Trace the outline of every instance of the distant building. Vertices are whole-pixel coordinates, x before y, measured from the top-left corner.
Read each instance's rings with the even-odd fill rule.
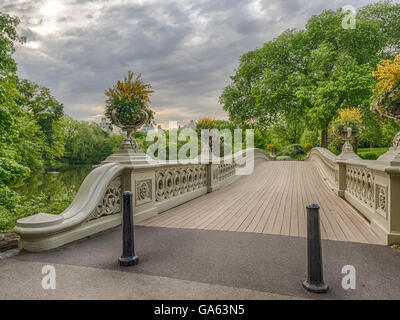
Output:
[[[165,132],[161,127],[161,125],[158,125],[156,129],[157,133],[158,132],[164,133]]]
[[[97,124],[103,129],[103,130],[109,133],[120,135],[124,133],[122,129],[117,127],[113,125],[112,124],[106,117],[102,117],[101,120],[101,122]]]
[[[110,121],[108,121],[106,117],[102,117],[100,122],[99,125],[103,130],[108,132],[110,133],[112,132],[111,127],[112,129],[112,125]]]
[[[195,120],[189,120],[191,121],[187,124],[183,126],[183,129],[191,129],[195,130],[196,129],[196,125],[194,121]]]
[[[140,132],[147,133],[151,131],[154,131],[163,133],[164,131],[161,127],[161,125],[155,125],[155,126],[152,124],[148,124],[150,125],[145,125],[141,128]]]
[[[141,132],[146,133],[150,131],[154,131],[154,127],[153,124],[148,124],[150,125],[143,125],[140,131]]]

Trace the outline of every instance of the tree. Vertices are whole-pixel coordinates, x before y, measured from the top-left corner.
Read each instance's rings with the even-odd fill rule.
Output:
[[[18,18],[7,15],[0,12],[0,189],[15,182],[29,174],[29,169],[21,164],[21,158],[18,152],[16,141],[20,134],[19,118],[24,115],[24,111],[18,106],[17,101],[20,95],[17,86],[17,78],[16,73],[17,69],[17,65],[12,56],[15,50],[14,46],[14,42],[24,42],[23,38],[19,37],[16,31],[16,27],[19,22]]]
[[[2,210],[10,210],[18,200],[18,195],[14,192],[10,190],[8,186],[29,175],[30,171],[28,167],[24,166],[21,162],[21,156],[18,151],[18,146],[17,141],[21,131],[19,124],[20,117],[24,115],[24,110],[21,109],[16,102],[20,94],[17,87],[17,78],[16,74],[17,66],[12,56],[14,52],[14,41],[18,41],[23,42],[23,39],[17,35],[16,28],[19,22],[18,18],[0,13],[0,214]]]
[[[65,161],[69,164],[98,164],[117,149],[121,144],[123,137],[114,134],[110,134],[100,128],[98,124],[75,120],[65,115],[62,119],[65,137],[65,153],[61,161]]]
[[[52,95],[49,89],[34,83],[28,80],[19,80],[18,87],[21,94],[20,98],[18,100],[18,104],[21,106],[31,114],[40,128],[46,143],[42,150],[44,159],[51,162],[53,160],[62,156],[64,151],[62,138],[59,132],[57,132],[59,121],[63,115],[63,105],[56,100]]]
[[[0,73],[1,77],[14,76],[17,69],[17,65],[12,56],[15,51],[14,42],[25,43],[25,38],[18,35],[16,28],[20,21],[18,17],[11,16],[0,12]]]
[[[378,82],[376,85],[372,99],[372,107],[373,109],[389,118],[398,119],[399,117],[397,108],[400,103],[400,55],[396,55],[393,60],[383,60],[382,63],[377,65],[377,71],[373,72],[373,76],[377,78]]]
[[[340,9],[336,11],[327,10],[309,19],[304,30],[288,30],[275,39],[265,44],[262,48],[249,52],[241,57],[239,67],[232,79],[232,83],[223,90],[220,101],[232,120],[241,124],[248,124],[258,127],[265,127],[277,121],[290,121],[295,119],[304,121],[310,129],[321,131],[321,146],[328,147],[328,126],[337,116],[340,109],[352,107],[358,107],[365,110],[369,109],[369,100],[375,81],[371,74],[377,62],[390,51],[399,50],[400,34],[395,32],[391,35],[384,34],[381,30],[391,30],[391,25],[398,25],[397,19],[400,14],[400,5],[394,5],[390,1],[362,8],[357,13],[357,24],[355,29],[343,29],[342,21],[346,13]]]
[[[240,64],[234,76],[231,77],[232,83],[226,87],[220,97],[220,102],[228,113],[231,120],[236,124],[253,126],[262,130],[282,117],[289,118],[296,118],[302,111],[296,100],[295,90],[299,79],[295,74],[304,74],[304,57],[307,51],[304,40],[304,32],[288,30],[277,38],[267,43],[261,48],[244,54],[240,59]]]

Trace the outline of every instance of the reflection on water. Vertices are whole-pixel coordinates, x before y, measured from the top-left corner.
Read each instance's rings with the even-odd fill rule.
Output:
[[[56,174],[52,172],[50,173],[43,171],[34,172],[30,177],[18,185],[14,186],[13,189],[23,196],[29,199],[42,193],[43,193],[51,199],[56,199],[63,195],[67,195],[76,194],[81,184],[87,175],[92,170],[92,166],[75,166],[61,170]]]

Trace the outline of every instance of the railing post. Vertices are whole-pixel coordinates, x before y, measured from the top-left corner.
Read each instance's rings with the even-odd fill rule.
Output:
[[[218,182],[218,164],[214,164],[211,162],[207,164],[207,192],[209,193],[214,191]]]
[[[311,292],[318,293],[326,293],[328,290],[328,285],[324,283],[323,277],[322,254],[321,245],[320,226],[319,211],[320,207],[316,204],[312,204],[307,207],[307,245],[308,267],[308,272],[307,279],[303,283],[303,287],[307,290]]]
[[[385,169],[385,171],[389,174],[390,178],[389,187],[385,189],[385,187],[380,186],[380,191],[377,190],[376,200],[377,202],[376,206],[380,209],[381,214],[387,212],[387,220],[388,222],[387,233],[385,241],[387,245],[395,244],[400,242],[400,196],[399,198],[400,190],[400,168],[393,166]]]
[[[337,162],[338,166],[338,195],[343,198],[345,197],[345,192],[347,187],[346,182],[346,164],[342,162],[339,161]]]
[[[119,262],[120,266],[131,266],[139,264],[139,258],[136,256],[134,246],[134,227],[133,223],[132,200],[132,192],[126,190],[123,194],[123,232],[122,236],[123,244],[123,255],[119,258]]]

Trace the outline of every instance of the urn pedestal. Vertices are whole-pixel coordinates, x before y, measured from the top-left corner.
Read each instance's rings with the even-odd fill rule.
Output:
[[[350,142],[352,138],[352,128],[348,127],[346,132],[343,132],[342,135],[345,142],[342,148],[342,152],[341,153],[337,158],[341,160],[361,159],[354,151],[352,146]]]
[[[115,112],[112,112],[112,117],[115,124],[123,130],[127,132],[126,138],[123,141],[120,149],[105,159],[102,164],[110,163],[133,164],[139,165],[142,164],[148,164],[154,160],[146,154],[141,150],[139,148],[137,142],[132,135],[132,133],[142,126],[147,120],[148,116],[146,112],[142,112],[136,116],[132,117],[133,119],[130,123],[122,124],[118,118]]]

